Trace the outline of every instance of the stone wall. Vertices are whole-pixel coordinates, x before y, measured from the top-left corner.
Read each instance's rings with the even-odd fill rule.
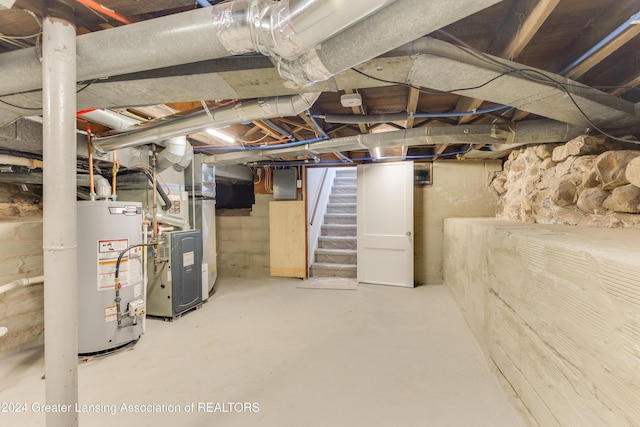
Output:
[[[255,203],[249,216],[216,216],[218,262],[218,277],[270,277],[269,265],[270,261],[269,212],[269,201],[274,199],[271,194],[256,194]]]
[[[11,220],[23,218],[42,218],[42,198],[40,194],[35,193],[31,185],[20,185],[0,183],[0,220]]]
[[[582,136],[562,145],[552,144],[529,147],[512,152],[505,164],[502,172],[497,174],[491,185],[499,196],[497,210],[497,218],[533,223],[554,224],[583,224],[602,227],[640,227],[640,151],[634,149],[640,146],[610,141],[603,137]]]

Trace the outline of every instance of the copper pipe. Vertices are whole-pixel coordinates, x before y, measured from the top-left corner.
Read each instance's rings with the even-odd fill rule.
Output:
[[[94,174],[93,153],[91,132],[91,128],[88,122],[86,126],[87,138],[88,159],[89,165],[90,189],[90,196],[91,200],[95,200],[96,196],[95,189]]]
[[[112,200],[116,200],[117,196],[116,185],[118,168],[117,161],[117,150],[113,151],[113,155],[112,176]]]

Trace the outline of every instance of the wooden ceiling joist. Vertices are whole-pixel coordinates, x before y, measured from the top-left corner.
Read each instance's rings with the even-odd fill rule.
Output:
[[[317,135],[319,135],[319,133],[316,129],[316,127],[313,122],[306,113],[302,113],[297,116],[300,118],[306,123],[310,130],[316,134]]]
[[[517,58],[539,30],[558,4],[560,0],[517,0],[507,17],[488,51],[489,54],[513,60]],[[473,111],[479,108],[483,101],[471,98],[462,98],[459,102],[456,108],[457,111]],[[468,123],[474,117],[470,115],[461,117],[458,122],[460,124]]]
[[[260,129],[264,133],[268,135],[277,140],[281,140],[285,138],[285,136],[272,130],[270,127],[263,123],[259,121],[252,121],[252,124]]]
[[[407,105],[407,113],[411,114],[415,114],[417,112],[417,108],[420,92],[416,88],[411,88],[409,93]],[[415,117],[411,117],[407,120],[406,127],[408,129],[413,128],[415,120]]]
[[[561,0],[517,0],[497,35],[489,51],[489,53],[511,60],[515,60],[538,32],[553,11],[558,5]]]
[[[298,132],[301,130],[306,130],[311,132],[315,132],[316,130],[314,126],[304,123],[300,123],[294,120],[287,118],[282,117],[278,119],[278,120],[289,125],[294,126],[293,132]]]
[[[450,144],[442,144],[438,146],[437,146],[434,151],[434,157],[433,159],[434,161],[438,159],[438,155],[439,156],[443,155],[444,151],[446,150],[449,145]]]
[[[353,113],[359,115],[365,115],[366,113],[365,107],[366,106],[362,105],[358,107],[351,107]],[[366,134],[364,133],[368,133],[367,125],[365,124],[358,124],[359,129],[361,133]],[[345,94],[352,94],[357,92],[351,89],[346,89],[344,90]]]
[[[566,77],[572,79],[578,79],[616,51],[630,41],[640,33],[640,24],[636,24],[630,26],[582,62],[573,68],[565,74]]]
[[[640,86],[640,74],[630,78],[626,81],[622,83],[620,88],[618,88],[612,91],[611,94],[615,96],[619,96],[633,88]]]

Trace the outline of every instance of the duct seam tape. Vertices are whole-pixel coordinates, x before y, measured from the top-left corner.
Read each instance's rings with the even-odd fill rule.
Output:
[[[273,116],[277,113],[273,106],[271,102],[273,101],[264,100],[258,102],[258,106],[260,110],[262,115],[267,116]],[[273,102],[278,102],[276,101],[278,100],[274,101]]]
[[[233,2],[222,3],[212,7],[212,23],[217,29],[216,35],[226,50],[233,55],[248,53],[253,51],[253,47],[249,41],[249,47],[246,41],[251,39],[245,33],[247,32],[246,28],[242,29],[244,20],[238,20],[234,19],[234,13],[233,8],[235,4],[240,4],[240,8],[244,6],[243,2],[235,1]]]
[[[327,80],[334,75],[325,66],[318,55],[317,51],[314,47],[293,61],[287,61],[280,58],[271,58],[277,61],[277,68],[279,73],[282,77],[291,81],[302,87],[306,87],[318,82]]]

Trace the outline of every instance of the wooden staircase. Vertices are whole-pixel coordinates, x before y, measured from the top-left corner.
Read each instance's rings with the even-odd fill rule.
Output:
[[[338,277],[355,278],[357,270],[357,222],[356,199],[357,195],[356,170],[352,169],[341,170],[337,170],[322,227],[318,243],[318,248],[315,252],[315,260],[311,267],[311,277]]]

